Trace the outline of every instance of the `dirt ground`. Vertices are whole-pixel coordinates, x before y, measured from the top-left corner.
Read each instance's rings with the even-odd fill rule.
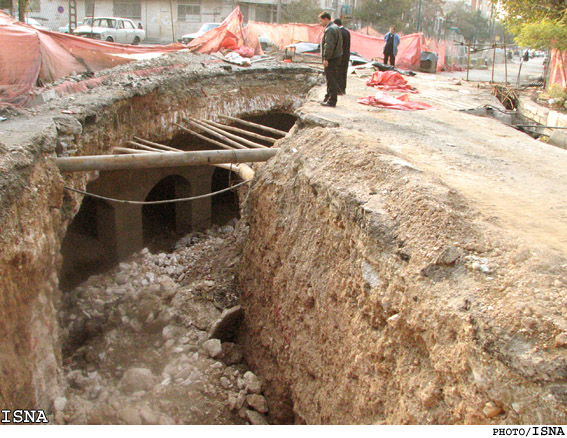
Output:
[[[567,151],[545,144],[494,119],[475,116],[459,111],[489,105],[505,110],[492,95],[488,84],[472,83],[420,72],[416,77],[409,79],[409,84],[417,88],[420,94],[412,94],[410,99],[430,103],[435,107],[431,110],[407,112],[380,109],[357,104],[358,98],[374,94],[365,84],[365,78],[350,78],[346,96],[340,98],[336,109],[324,109],[318,106],[317,100],[322,98],[321,91],[314,92],[311,103],[306,104],[304,111],[375,136],[385,146],[417,168],[431,173],[468,198],[479,211],[495,225],[538,247],[567,254]]]

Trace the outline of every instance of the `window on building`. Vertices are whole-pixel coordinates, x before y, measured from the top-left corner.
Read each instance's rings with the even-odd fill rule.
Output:
[[[95,1],[93,0],[85,0],[85,17],[93,17],[95,16],[94,9],[95,5]]]
[[[178,21],[193,22],[201,22],[201,3],[194,1],[184,1],[182,0],[178,2]]]
[[[113,10],[114,12],[114,16],[127,18],[137,20],[141,19],[141,0],[114,0],[114,6]]]

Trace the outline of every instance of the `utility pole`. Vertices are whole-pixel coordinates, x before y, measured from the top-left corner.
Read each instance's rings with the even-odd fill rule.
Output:
[[[276,18],[277,24],[281,24],[281,12],[282,0],[278,0],[277,7],[277,16]]]
[[[417,23],[417,32],[420,32],[421,26],[421,14],[422,0],[419,0],[418,12]]]

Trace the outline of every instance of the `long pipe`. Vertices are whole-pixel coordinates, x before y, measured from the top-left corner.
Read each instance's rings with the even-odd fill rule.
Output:
[[[155,153],[151,152],[139,154],[117,155],[106,155],[79,157],[63,157],[55,158],[55,162],[61,172],[96,171],[105,171],[150,168],[157,168],[228,163],[238,163],[261,162],[266,161],[277,154],[279,148],[268,148],[264,149],[250,149],[226,151],[226,150]]]

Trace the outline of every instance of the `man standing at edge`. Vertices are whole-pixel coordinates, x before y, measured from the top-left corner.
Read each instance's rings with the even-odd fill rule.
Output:
[[[390,25],[390,31],[385,35],[384,40],[385,42],[383,54],[384,54],[384,64],[388,64],[388,58],[391,66],[395,66],[395,60],[400,42],[401,41],[399,35],[395,33],[395,25]]]
[[[327,12],[322,12],[319,16],[319,21],[321,25],[325,27],[321,45],[321,51],[327,84],[327,91],[324,102],[320,104],[324,106],[335,107],[337,102],[337,97],[339,90],[339,71],[340,61],[343,53],[342,42],[342,36],[339,28],[331,20],[331,15]]]
[[[338,18],[333,21],[339,28],[342,34],[343,46],[342,57],[341,57],[339,73],[339,95],[343,95],[346,94],[346,85],[347,81],[348,69],[350,57],[350,42],[351,38],[350,33],[342,24],[342,21]]]

